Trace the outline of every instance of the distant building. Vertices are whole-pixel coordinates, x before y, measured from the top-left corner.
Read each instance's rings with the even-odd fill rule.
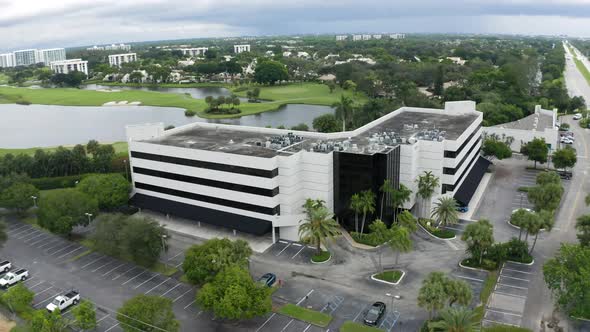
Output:
[[[109,55],[109,65],[111,66],[115,66],[120,67],[123,63],[127,63],[137,61],[137,57],[136,53],[129,53],[125,54],[117,54]]]
[[[446,57],[446,59],[451,61],[456,64],[459,65],[463,66],[466,62],[467,61],[459,57]],[[441,60],[442,62],[442,59]]]
[[[51,62],[50,67],[54,73],[58,73],[67,74],[74,71],[82,72],[88,75],[88,62],[81,59],[71,59],[67,60],[64,60]]]
[[[369,34],[363,34],[362,36],[362,40],[371,40],[372,38],[373,37]]]
[[[246,44],[242,45],[234,45],[234,53],[237,54],[244,52],[250,52],[251,48],[249,44]]]
[[[196,57],[200,56],[205,55],[208,49],[208,47],[198,47],[196,48],[183,48],[179,49],[185,56]]]
[[[269,50],[270,51],[266,51],[265,54],[265,56],[270,57],[274,57],[275,53],[274,55],[274,52]]]
[[[343,41],[347,40],[348,36],[346,35],[337,35],[336,37],[336,41]]]
[[[310,56],[308,52],[300,51],[298,52],[297,53],[297,57],[302,58],[309,58]]]
[[[130,45],[122,44],[111,44],[113,45],[99,46],[94,46],[86,49],[86,50],[91,51],[115,51],[113,50],[122,51],[128,51],[132,50]]]
[[[353,35],[352,38],[353,41],[358,41],[362,40],[362,35]]]
[[[374,34],[373,37],[373,39],[382,39],[382,35],[380,34]]]
[[[4,54],[0,54],[0,67],[4,68],[13,67],[15,66],[15,62],[14,53],[8,53]]]
[[[66,52],[64,48],[55,48],[53,49],[46,49],[38,50],[36,53],[36,62],[39,63],[44,63],[45,65],[49,65],[53,62],[66,60]]]
[[[37,63],[37,50],[33,49],[28,49],[30,50],[21,50],[13,52],[15,61],[14,64],[16,66],[27,66],[32,65]]]
[[[391,34],[390,33],[389,38],[394,39],[403,39],[405,38],[405,34],[397,33],[395,34]]]

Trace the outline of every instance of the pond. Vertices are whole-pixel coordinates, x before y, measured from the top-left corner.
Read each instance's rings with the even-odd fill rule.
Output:
[[[18,148],[41,147],[85,143],[92,138],[102,142],[125,141],[125,125],[162,122],[166,125],[178,126],[195,122],[209,122],[239,125],[264,127],[269,125],[275,127],[282,125],[289,127],[302,123],[307,124],[310,128],[314,118],[321,115],[334,112],[329,106],[304,105],[292,104],[286,105],[275,111],[231,119],[205,119],[197,117],[185,117],[183,109],[175,108],[144,106],[110,106],[96,107],[62,106],[0,104],[0,148]]]
[[[92,90],[130,90],[153,91],[183,94],[188,93],[194,98],[199,99],[203,99],[208,96],[218,97],[219,96],[229,96],[232,94],[230,90],[220,87],[209,87],[187,88],[175,88],[153,87],[117,86],[109,86],[97,84],[90,84],[81,86],[81,89]],[[246,98],[239,98],[243,101],[246,101]]]

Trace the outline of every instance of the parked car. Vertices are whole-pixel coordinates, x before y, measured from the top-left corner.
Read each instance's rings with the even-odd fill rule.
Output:
[[[563,171],[559,171],[558,174],[562,180],[563,179],[570,180],[572,178],[573,174],[572,172]]]
[[[19,269],[18,271],[14,272],[9,272],[5,274],[1,279],[0,277],[0,287],[6,288],[15,284],[19,282],[19,281],[23,281],[27,279],[29,275],[28,271],[25,269]]]
[[[272,273],[266,273],[258,279],[258,283],[259,283],[268,287],[272,287],[276,281],[276,275]]]
[[[574,142],[571,138],[567,137],[562,137],[560,140],[561,143],[566,144],[573,144]]]
[[[4,261],[0,262],[0,271],[8,272],[11,268],[12,267],[10,262],[8,261]]]
[[[375,302],[368,311],[365,312],[363,319],[364,324],[370,326],[377,326],[379,322],[385,313],[386,309],[386,305],[382,302]]]
[[[469,211],[467,210],[469,210],[467,206],[458,206],[457,209],[457,211],[461,213],[465,213]]]
[[[57,309],[61,312],[73,305],[76,305],[80,300],[80,293],[76,290],[72,290],[64,295],[59,295],[55,297],[53,301],[46,306],[46,308],[50,313]]]
[[[580,113],[576,113],[573,117],[574,120],[580,120],[582,118],[582,114]]]
[[[565,132],[561,132],[560,135],[562,137],[574,137],[574,133],[570,131],[563,131]]]

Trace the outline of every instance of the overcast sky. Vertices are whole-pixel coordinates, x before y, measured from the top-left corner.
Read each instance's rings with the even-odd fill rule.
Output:
[[[381,32],[456,33],[561,34],[576,36],[590,36],[590,0],[232,0],[4,0],[0,0],[0,50],[9,50],[33,47],[65,47],[124,42],[170,39],[251,35],[317,33]]]

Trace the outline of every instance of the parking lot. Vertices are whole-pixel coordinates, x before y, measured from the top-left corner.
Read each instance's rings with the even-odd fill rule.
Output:
[[[497,283],[487,305],[483,322],[484,326],[490,326],[497,323],[520,326],[522,322],[522,317],[525,307],[528,291],[530,281],[536,272],[532,266],[509,262],[505,262],[500,271]]]
[[[35,257],[31,257],[29,262],[22,262],[14,250],[2,252],[4,258],[9,259],[14,265],[28,269],[31,276],[24,283],[36,293],[34,303],[35,308],[41,308],[51,301],[56,295],[73,288],[79,290],[82,297],[95,303],[99,326],[98,331],[121,331],[116,318],[116,310],[124,300],[138,294],[145,294],[169,298],[173,303],[174,310],[178,319],[187,318],[195,322],[199,316],[204,316],[201,320],[208,324],[210,314],[201,311],[195,304],[195,290],[193,286],[181,282],[171,277],[167,277],[150,271],[142,267],[92,251],[81,245],[20,222],[7,222],[7,233],[10,241],[14,241],[29,248]],[[182,250],[169,251],[162,259],[165,263],[179,267],[182,263]],[[41,263],[50,264],[68,272],[69,278],[52,277],[49,268],[37,267]],[[194,325],[183,324],[187,330],[194,330]],[[104,293],[112,295],[106,297]]]
[[[451,272],[452,276],[467,283],[471,286],[472,292],[472,300],[471,307],[475,307],[479,304],[480,294],[483,287],[484,282],[487,277],[488,273],[484,271],[480,270],[476,270],[458,267]]]
[[[314,247],[299,243],[285,240],[279,240],[270,247],[270,248],[265,251],[264,255],[267,255],[273,258],[278,258],[282,260],[288,260],[295,263],[311,263],[311,257],[315,254],[316,250]]]

